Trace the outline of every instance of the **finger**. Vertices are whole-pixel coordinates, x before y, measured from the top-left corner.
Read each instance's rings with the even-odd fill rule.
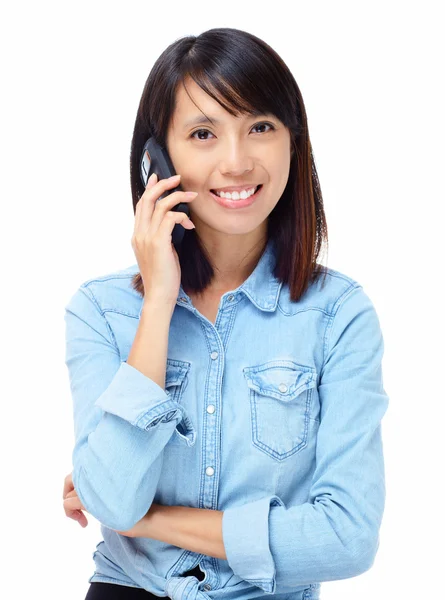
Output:
[[[81,521],[87,524],[88,522],[82,512],[83,509],[87,512],[85,508],[82,504],[80,500],[75,492],[69,492],[64,502],[65,515],[76,520]]]
[[[76,490],[73,487],[73,490],[72,490],[66,494],[66,498],[77,498],[79,501],[80,503],[80,500]],[[83,507],[82,505],[82,509],[84,509]]]
[[[63,506],[65,510],[70,511],[78,510],[82,510],[81,502],[77,496],[75,497],[67,497],[63,502]]]
[[[86,519],[83,513],[80,509],[81,508],[74,508],[69,506],[72,502],[67,503],[67,501],[64,501],[64,511],[66,516],[74,520],[79,521],[86,521]],[[78,506],[78,504],[74,504],[74,506]]]
[[[88,521],[85,515],[80,511],[74,511],[70,518],[71,518],[79,523],[81,527],[85,528],[88,525]]]
[[[88,523],[88,521],[86,517],[81,510],[65,510],[65,512],[66,516],[74,520],[79,522],[79,523],[82,527],[86,527]]]
[[[138,226],[135,230],[140,234],[144,235],[148,230],[156,202],[163,193],[169,189],[177,186],[180,181],[180,177],[172,178],[163,179],[159,181],[148,190],[146,195],[145,191],[141,199],[141,205],[139,213]]]
[[[154,186],[158,181],[156,173],[153,173],[148,180],[145,190],[138,202],[137,201],[135,212],[135,216],[134,231],[136,231],[139,226],[140,221],[140,217],[141,207],[146,197],[145,192]]]
[[[64,500],[63,504],[65,509],[69,511],[78,510],[82,510],[88,512],[87,510],[82,504],[80,500],[77,495],[73,497],[68,497]]]
[[[158,179],[158,175],[156,173],[152,173],[148,179],[147,182],[145,190],[153,186],[157,183]]]
[[[167,212],[160,225],[156,234],[158,236],[162,239],[167,237],[171,240],[172,236],[172,232],[175,224],[179,223],[187,229],[191,229],[193,228],[190,224],[192,223],[188,216],[184,212],[180,211],[170,211]]]
[[[63,498],[65,498],[67,493],[74,489],[74,486],[72,478],[72,473],[71,473],[65,477],[64,483],[63,494]]]
[[[76,519],[83,528],[87,526],[88,525],[88,521],[85,515],[80,511],[76,511],[78,512],[78,516],[75,516]]]
[[[157,231],[167,212],[180,212],[178,211],[173,211],[172,208],[181,202],[188,203],[194,200],[198,194],[195,192],[175,192],[170,196],[156,203],[154,211],[152,215],[149,232],[153,234]]]

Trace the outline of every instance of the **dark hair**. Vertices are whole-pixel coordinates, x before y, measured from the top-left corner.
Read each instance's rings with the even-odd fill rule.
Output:
[[[156,61],[145,84],[136,117],[131,145],[130,165],[133,211],[145,190],[140,177],[139,164],[144,144],[151,135],[165,148],[168,128],[175,108],[176,89],[189,77],[232,115],[272,113],[289,129],[292,141],[291,161],[288,181],[282,196],[268,217],[267,236],[275,241],[276,259],[274,276],[288,285],[291,299],[296,302],[305,291],[310,281],[316,281],[320,274],[328,270],[316,261],[325,241],[327,245],[327,227],[321,192],[310,141],[304,103],[296,81],[281,57],[266,43],[252,34],[234,28],[214,28],[195,36],[183,37],[168,46]],[[181,270],[181,282],[185,290],[202,291],[209,285],[213,276],[212,265],[194,230],[186,230],[178,252]],[[138,273],[132,278],[132,287],[143,296],[144,292],[142,276]]]

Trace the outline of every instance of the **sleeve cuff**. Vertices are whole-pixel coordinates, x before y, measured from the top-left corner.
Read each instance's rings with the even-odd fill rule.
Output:
[[[244,580],[257,586],[267,593],[275,593],[276,586],[275,575],[275,563],[269,547],[269,518],[270,506],[285,506],[281,499],[274,495],[240,506],[228,508],[223,513],[222,527],[223,541],[228,562],[234,573]]]
[[[119,369],[108,387],[95,402],[96,406],[125,420],[134,426],[146,430],[155,426],[160,422],[165,423],[176,419],[176,424],[181,423],[181,427],[177,431],[178,435],[183,438],[189,446],[195,444],[196,432],[183,407],[170,397],[169,393],[163,389],[155,382],[146,376],[137,369],[125,362],[121,362]]]

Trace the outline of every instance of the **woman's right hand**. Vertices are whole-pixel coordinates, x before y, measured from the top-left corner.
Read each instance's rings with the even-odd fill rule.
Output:
[[[150,300],[162,303],[169,303],[174,307],[179,289],[181,278],[181,273],[178,255],[172,241],[172,232],[175,224],[179,223],[187,229],[193,229],[193,223],[183,211],[172,211],[171,208],[181,202],[189,202],[197,196],[197,192],[190,192],[176,191],[157,202],[158,198],[167,190],[178,185],[180,181],[180,176],[158,180],[156,174],[147,184],[146,188],[136,206],[134,231],[131,241],[144,285],[144,302]]]

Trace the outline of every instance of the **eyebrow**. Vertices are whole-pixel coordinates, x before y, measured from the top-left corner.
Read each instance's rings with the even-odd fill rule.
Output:
[[[184,129],[195,125],[211,123],[215,125],[220,125],[223,123],[220,120],[212,117],[210,118],[204,115],[200,115],[194,118],[187,121],[184,125]],[[260,111],[255,111],[247,116],[247,118],[251,118],[263,115],[265,116],[269,113],[263,113]]]

